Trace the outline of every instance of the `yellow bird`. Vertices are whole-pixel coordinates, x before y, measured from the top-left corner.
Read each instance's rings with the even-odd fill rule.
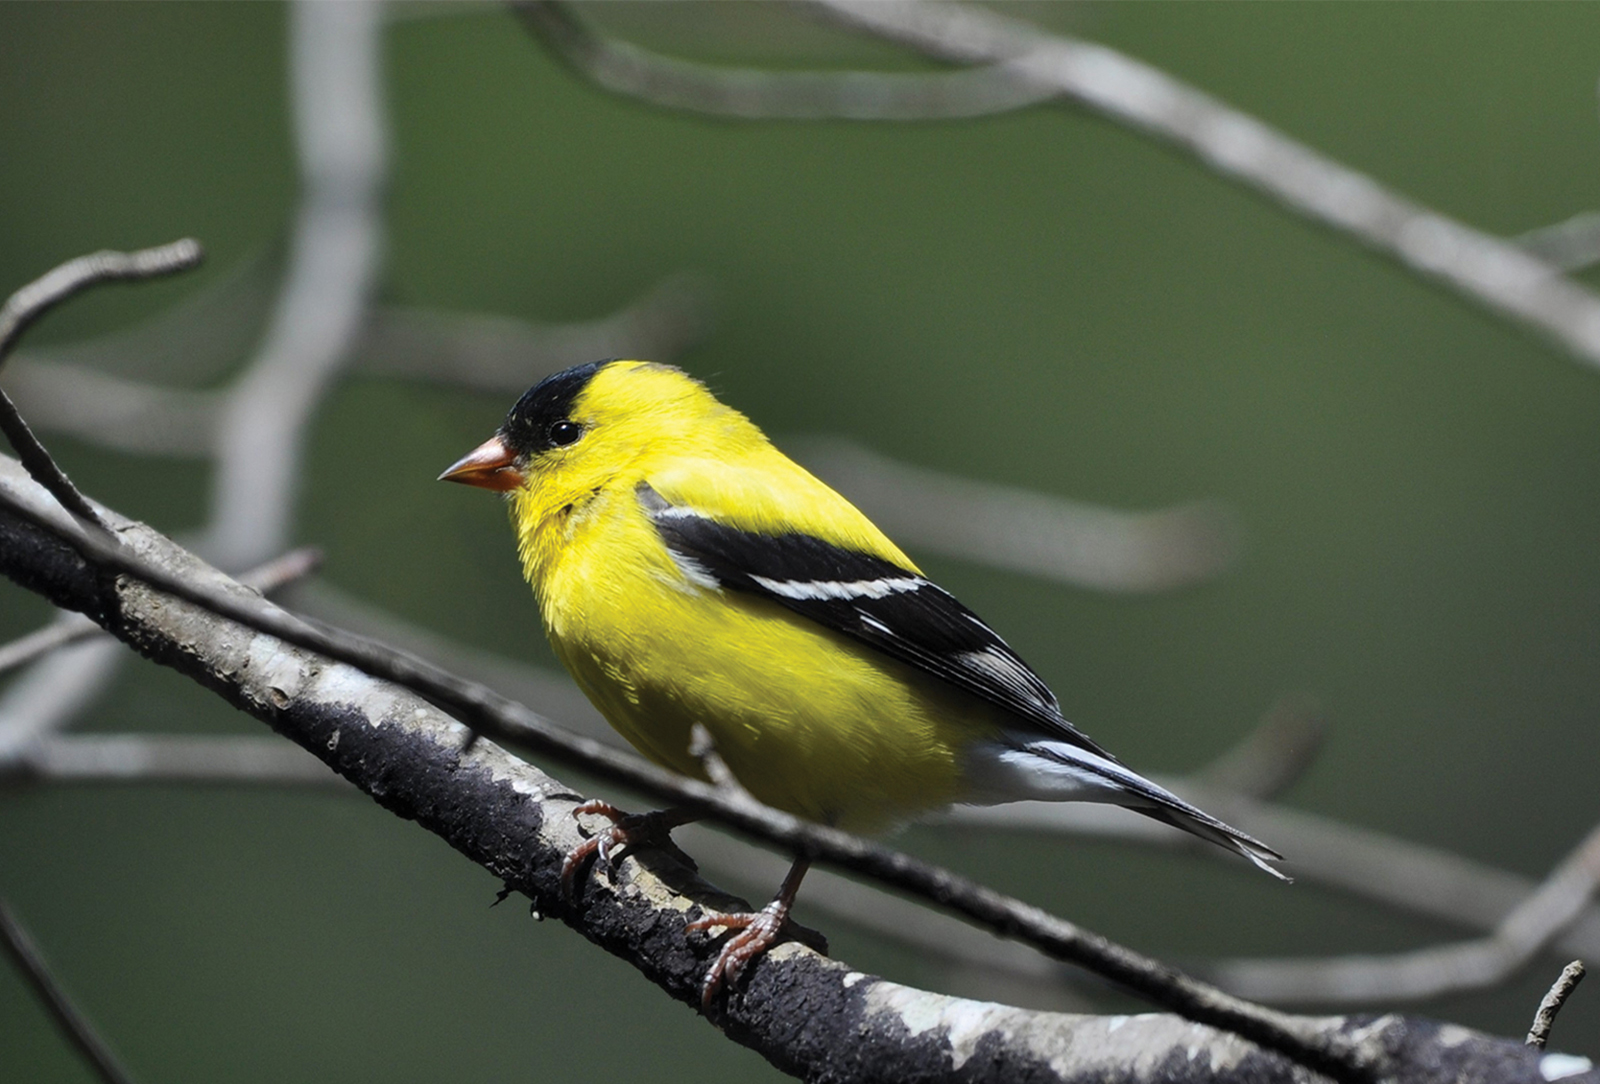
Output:
[[[644,756],[679,773],[704,779],[702,761],[690,751],[692,727],[702,724],[737,781],[762,803],[850,831],[877,832],[952,803],[992,804],[1025,799],[1094,801],[1122,805],[1233,850],[1272,874],[1277,852],[1136,774],[1065,720],[1051,690],[985,622],[934,583],[854,506],[776,449],[756,426],[676,367],[614,359],[578,366],[548,377],[522,396],[495,434],[440,477],[506,493],[522,562],[555,653],[606,719]],[[778,939],[807,864],[801,860],[763,912],[704,920],[690,928],[738,928],[707,975],[703,1002]],[[626,838],[641,822],[627,818],[569,859],[569,866]],[[618,811],[597,802],[588,809],[618,818]]]

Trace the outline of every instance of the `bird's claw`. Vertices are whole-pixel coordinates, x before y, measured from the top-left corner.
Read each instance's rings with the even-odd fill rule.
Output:
[[[631,849],[642,846],[654,846],[670,851],[691,869],[696,868],[692,859],[677,848],[670,838],[670,830],[685,820],[671,811],[657,811],[632,815],[605,801],[593,800],[574,807],[570,814],[575,818],[594,814],[610,820],[612,824],[594,833],[568,853],[563,863],[560,880],[563,897],[570,904],[576,902],[578,877],[588,863],[594,861],[609,874]]]
[[[775,902],[758,912],[721,915],[696,920],[685,925],[686,932],[702,932],[718,927],[739,931],[723,945],[701,984],[701,1010],[709,1016],[714,998],[725,984],[737,984],[748,966],[782,940],[788,926],[787,907],[781,907]]]

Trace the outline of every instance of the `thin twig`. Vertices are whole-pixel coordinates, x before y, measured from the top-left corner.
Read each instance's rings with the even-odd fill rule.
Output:
[[[100,627],[81,614],[69,611],[60,611],[48,624],[0,646],[0,675],[29,663],[59,648],[84,639],[105,634]]]
[[[94,285],[105,282],[146,280],[193,268],[204,255],[197,241],[185,238],[160,247],[130,252],[102,251],[69,260],[12,294],[0,309],[0,366],[24,331],[53,307]],[[8,395],[0,390],[0,426],[24,466],[66,508],[81,520],[103,528],[93,509],[28,427]]]
[[[1554,339],[1587,365],[1600,369],[1600,296],[1514,244],[1477,230],[1387,189],[1374,180],[1155,67],[1104,46],[1046,32],[1029,23],[965,4],[876,0],[802,0],[807,5],[877,38],[896,41],[929,56],[965,64],[1009,62],[1016,72],[1118,122],[1191,153],[1220,174],[1259,191],[1292,210],[1401,263],[1406,269],[1510,320]]]
[[[105,1084],[131,1084],[132,1080],[88,1019],[73,1003],[51,970],[47,962],[4,898],[0,896],[0,934],[8,955],[23,974],[63,1035],[88,1063]]]
[[[570,814],[583,797],[488,740],[461,752],[463,727],[427,700],[356,670],[180,602],[129,577],[114,577],[68,558],[67,549],[36,528],[0,515],[0,571],[46,589],[50,599],[102,614],[118,636],[284,733],[398,816],[414,819],[539,907],[631,964],[672,997],[696,1002],[711,945],[683,937],[684,923],[699,914],[749,908],[701,881],[668,851],[646,851],[619,865],[617,882],[592,878],[578,902],[561,892],[559,867],[582,836]],[[1064,1016],[959,1000],[867,976],[793,943],[764,956],[722,1006],[727,1032],[795,1075],[855,1084],[891,1079],[996,1082],[1018,1075],[1070,1084],[1096,1084],[1110,1078],[1198,1083],[1218,1079],[1305,1084],[1308,1074],[1293,1058],[1171,1014],[1145,1013],[1132,1017]],[[1550,1079],[1541,1051],[1450,1025],[1392,1014],[1381,1018],[1286,1017],[1286,1025],[1319,1048],[1346,1052],[1366,1070],[1327,1065],[1340,1080],[1384,1076],[1424,1084],[1535,1084]],[[118,536],[161,567],[230,594],[229,581],[145,527],[118,520]],[[75,532],[75,525],[8,461],[0,460],[0,488],[30,495],[24,502]],[[44,569],[65,571],[54,579],[39,576]],[[1598,1084],[1592,1072],[1570,1078]]]
[[[669,109],[740,119],[895,121],[944,120],[979,117],[1018,110],[1055,97],[1060,92],[1022,78],[1003,64],[956,72],[894,73],[860,71],[784,72],[760,69],[715,67],[665,56],[601,35],[565,5],[545,0],[512,3],[524,26],[572,70],[609,92]]]
[[[1542,1000],[1536,1012],[1535,1018],[1526,1038],[1526,1044],[1542,1049],[1546,1047],[1555,1018],[1584,977],[1586,970],[1582,960],[1574,960],[1567,965]]]
[[[202,262],[203,250],[196,240],[185,238],[165,245],[132,252],[101,251],[69,260],[12,294],[0,310],[0,362],[6,357],[23,331],[53,308],[89,287],[100,283],[122,281],[145,281],[190,269]]]
[[[1518,876],[1450,853],[1303,812],[1250,799],[1224,785],[1223,775],[1246,787],[1271,792],[1307,766],[1322,725],[1312,706],[1288,697],[1268,710],[1257,729],[1192,776],[1155,777],[1157,782],[1223,814],[1260,837],[1273,839],[1295,856],[1297,877],[1402,911],[1490,932],[1540,887]],[[320,581],[297,589],[296,604],[322,620],[388,642],[481,682],[600,742],[615,746],[618,737],[565,676],[462,645],[390,614]],[[1193,837],[1117,808],[1083,803],[1019,803],[1000,807],[959,807],[926,824],[931,828],[975,827],[1057,833],[1186,850],[1208,859],[1230,863],[1229,856],[1211,846],[1191,846]],[[1600,956],[1600,911],[1591,905],[1556,942],[1564,952]],[[1021,951],[1017,965],[995,965],[1028,981],[1055,981],[1056,969]],[[943,940],[912,935],[907,941],[923,952],[941,952]],[[831,910],[842,918],[855,918],[855,896]],[[809,887],[805,899],[827,906],[825,882],[818,892]],[[706,862],[722,876],[736,876],[739,870],[720,866],[714,854]],[[861,915],[870,927],[878,916]]]
[[[125,574],[216,615],[391,682],[434,701],[470,728],[523,744],[553,759],[676,805],[687,806],[735,830],[832,866],[857,872],[1035,946],[1053,957],[1082,966],[1190,1019],[1228,1030],[1342,1080],[1369,1080],[1372,1068],[1341,1038],[1327,1034],[1301,1020],[1237,998],[1027,904],[945,870],[856,837],[773,810],[734,801],[717,788],[676,775],[638,758],[569,732],[491,690],[398,651],[296,618],[257,596],[203,586],[203,565],[155,532],[123,526],[118,542],[90,533],[59,517],[0,457],[0,507],[69,546],[93,566]],[[189,570],[182,576],[133,549],[134,543],[155,549]]]

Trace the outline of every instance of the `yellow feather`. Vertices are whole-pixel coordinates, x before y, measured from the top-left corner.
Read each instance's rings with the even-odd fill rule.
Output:
[[[851,829],[877,830],[961,797],[961,750],[999,730],[996,710],[947,684],[754,595],[708,588],[691,581],[674,562],[638,500],[636,486],[645,481],[666,499],[732,526],[767,534],[800,532],[916,570],[912,562],[851,504],[777,450],[755,426],[677,369],[637,362],[616,362],[601,368],[576,397],[569,416],[586,428],[581,441],[539,453],[527,466],[527,483],[510,495],[521,559],[555,652],[608,721],[643,754],[667,768],[698,777],[702,769],[688,751],[692,724],[704,724],[736,777],[758,800],[801,816]]]

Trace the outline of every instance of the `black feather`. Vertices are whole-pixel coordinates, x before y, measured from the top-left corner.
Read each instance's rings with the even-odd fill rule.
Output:
[[[599,371],[616,359],[608,359],[572,367],[547,377],[524,393],[508,413],[498,432],[506,446],[519,456],[528,457],[553,448],[558,444],[551,437],[551,428],[557,423],[568,420],[577,398]]]
[[[1110,754],[1063,719],[1053,692],[990,627],[946,591],[912,571],[877,556],[849,550],[803,533],[766,534],[742,530],[672,505],[646,483],[639,484],[638,497],[670,553],[691,572],[711,577],[721,587],[759,596],[932,675],[1012,713],[1036,730],[1113,760]]]

